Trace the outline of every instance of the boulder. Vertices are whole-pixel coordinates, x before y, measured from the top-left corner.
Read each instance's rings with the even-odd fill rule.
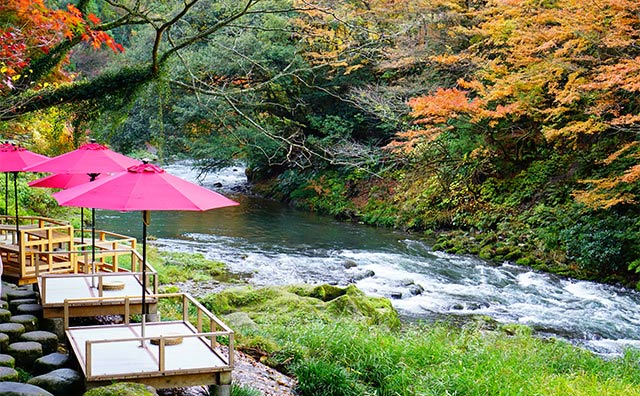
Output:
[[[8,382],[0,382],[0,395],[5,396],[54,396],[49,392],[37,386],[15,382],[6,381]]]
[[[84,396],[157,396],[157,393],[154,388],[147,386],[143,384],[122,382],[123,383],[117,383],[107,386],[92,389],[86,392]]]
[[[36,292],[32,290],[18,289],[13,289],[15,290],[11,290],[7,291],[7,301],[10,302],[13,300],[22,299],[37,299],[37,294]]]
[[[25,327],[21,324],[8,322],[10,323],[0,323],[0,333],[3,333],[9,336],[10,342],[14,342],[18,341],[19,337],[25,332]]]
[[[19,379],[19,375],[18,371],[13,368],[9,367],[0,367],[0,382],[9,381],[18,381]]]
[[[39,304],[22,304],[18,306],[16,310],[16,314],[30,314],[35,316],[39,318],[42,318],[42,306]]]
[[[34,331],[23,333],[20,337],[20,341],[32,341],[40,343],[42,346],[43,354],[46,355],[57,351],[58,345],[58,338],[56,334],[50,332],[37,330],[38,331]]]
[[[27,370],[31,370],[36,359],[37,359],[43,356],[42,349],[42,345],[37,342],[29,341],[27,342],[15,342],[9,345],[7,353],[14,357],[16,362],[17,367]]]
[[[31,378],[28,382],[28,384],[34,385],[46,390],[55,396],[81,396],[84,391],[84,385],[82,376],[75,370],[67,368],[61,368],[46,374],[41,375]]]
[[[0,354],[0,366],[2,367],[6,367],[15,368],[15,360],[11,355],[5,354]]]
[[[22,324],[25,328],[26,332],[34,331],[38,329],[38,319],[35,315],[24,314],[22,315],[15,315],[10,318],[9,322]]]
[[[63,340],[65,336],[64,321],[62,318],[43,318],[40,322],[40,329],[51,332],[57,335],[59,340]]]
[[[41,374],[48,373],[57,369],[64,368],[70,364],[70,356],[67,354],[56,352],[49,354],[35,360],[33,367],[33,372],[36,374]]]

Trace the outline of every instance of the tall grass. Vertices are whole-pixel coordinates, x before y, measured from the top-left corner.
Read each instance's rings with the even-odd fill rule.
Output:
[[[481,396],[570,395],[625,396],[640,395],[640,353],[629,352],[619,359],[607,361],[587,351],[581,350],[561,341],[540,339],[525,333],[509,336],[503,333],[476,329],[459,329],[444,325],[412,325],[400,333],[349,322],[339,322],[332,324],[317,323],[299,326],[274,326],[268,331],[284,346],[276,356],[277,360],[290,362],[287,366],[299,380],[299,391],[302,396],[399,395],[468,395]]]

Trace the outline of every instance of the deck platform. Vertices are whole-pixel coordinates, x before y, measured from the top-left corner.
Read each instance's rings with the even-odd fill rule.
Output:
[[[104,315],[124,314],[123,304],[128,304],[128,308],[134,313],[141,313],[142,290],[141,273],[128,272],[108,273],[99,272],[94,274],[46,274],[39,276],[38,283],[43,311],[43,318],[63,318],[65,301],[71,299],[80,300],[76,303],[68,304],[69,317],[82,317]],[[151,268],[147,274],[149,278],[147,295],[156,295],[158,286],[156,272]],[[149,297],[146,301],[149,313],[156,313],[156,299]],[[115,288],[108,287],[117,284],[121,287]]]
[[[230,385],[233,366],[233,332],[224,324],[191,297],[180,293],[178,294],[152,296],[156,298],[171,297],[177,306],[184,307],[182,320],[147,322],[144,326],[144,337],[141,323],[132,323],[128,321],[122,325],[66,327],[66,333],[71,348],[86,379],[86,387],[90,388],[118,381],[139,382],[159,388],[168,388],[198,385]],[[219,339],[224,339],[228,345],[223,347],[218,344]],[[203,322],[210,328],[203,333]],[[189,317],[195,311],[195,318]],[[202,322],[205,317],[210,320]]]

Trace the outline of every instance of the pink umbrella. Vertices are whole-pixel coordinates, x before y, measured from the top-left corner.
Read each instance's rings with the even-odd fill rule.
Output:
[[[25,171],[29,166],[43,161],[49,159],[46,156],[34,153],[22,147],[6,143],[0,145],[0,172],[12,172],[14,175],[14,189],[15,205],[16,231],[17,233],[19,228],[17,186],[17,173],[21,171]],[[6,178],[5,183],[5,211],[8,212],[8,190],[7,186],[8,182]]]
[[[83,144],[75,150],[38,163],[27,168],[26,170],[36,172],[46,172],[62,174],[83,174],[87,175],[87,181],[93,181],[101,174],[124,171],[129,167],[140,164],[140,161],[115,152],[103,145],[99,144],[92,140],[90,143]],[[95,211],[92,207],[92,260],[95,260]],[[83,228],[84,218],[83,213],[81,213],[82,217],[81,224],[81,237],[83,238],[84,232]]]
[[[29,187],[46,188],[54,188],[65,189],[89,182],[87,174],[58,173],[35,180],[28,183]],[[96,179],[106,176],[101,174]]]
[[[117,173],[110,177],[106,178],[58,192],[53,195],[60,205],[67,206],[87,206],[109,210],[126,211],[142,211],[143,217],[143,241],[142,264],[143,268],[142,313],[146,313],[145,297],[146,287],[146,250],[147,228],[150,221],[149,211],[204,211],[212,209],[238,205],[238,203],[227,198],[220,194],[170,174],[157,166],[145,163],[128,168],[126,172]]]

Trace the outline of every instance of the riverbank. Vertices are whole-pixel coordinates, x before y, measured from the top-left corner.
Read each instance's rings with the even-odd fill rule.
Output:
[[[403,323],[396,321],[388,299],[370,299],[353,287],[294,285],[262,288],[235,282],[231,283],[214,279],[207,284],[216,289],[213,293],[203,295],[198,299],[236,330],[238,349],[253,356],[239,377],[265,388],[282,387],[283,392],[296,391],[308,396],[347,395],[359,396],[373,392],[408,395],[439,394],[496,394],[547,395],[572,395],[571,389],[580,389],[580,395],[639,395],[640,375],[640,353],[629,351],[618,358],[606,359],[557,339],[538,336],[528,327],[515,324],[505,325],[481,316],[462,325],[423,322]],[[180,287],[191,293],[198,293],[199,282],[180,282]],[[258,362],[267,364],[284,377],[277,377]],[[178,285],[163,285],[164,289],[178,288]],[[287,385],[280,383],[282,378],[292,380]]]

